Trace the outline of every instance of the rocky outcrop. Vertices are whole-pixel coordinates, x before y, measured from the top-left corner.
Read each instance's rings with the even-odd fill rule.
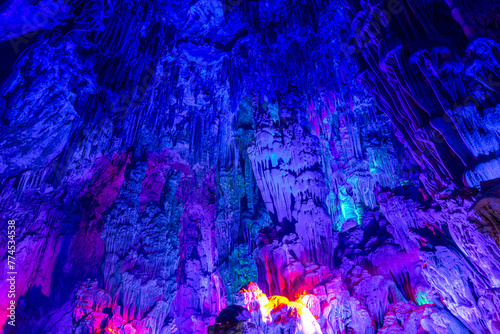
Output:
[[[7,232],[9,220],[16,220],[15,238],[0,232],[1,250],[16,240],[16,297],[5,298],[10,288],[5,271],[0,274],[0,331],[7,333],[146,333],[150,334],[197,333],[494,333],[500,331],[499,144],[499,6],[491,1],[295,1],[143,1],[35,1],[11,0],[0,6],[0,227]],[[16,304],[16,327],[5,324],[10,299]],[[5,270],[9,257],[4,252],[0,262]]]

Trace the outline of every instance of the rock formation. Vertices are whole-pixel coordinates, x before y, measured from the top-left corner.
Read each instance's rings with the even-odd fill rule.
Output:
[[[0,4],[0,248],[2,252],[0,282],[0,333],[149,334],[253,333],[324,334],[391,334],[500,333],[500,5],[493,1],[416,0],[266,1],[235,0],[159,1],[37,1],[11,0]]]

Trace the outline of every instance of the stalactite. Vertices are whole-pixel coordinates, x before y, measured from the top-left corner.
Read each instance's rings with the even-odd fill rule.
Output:
[[[499,288],[500,235],[499,182],[500,161],[499,98],[499,5],[486,1],[300,1],[296,0],[248,1],[229,0],[171,1],[14,1],[0,5],[0,199],[0,219],[5,222],[16,220],[16,333],[151,333],[365,333],[495,333],[500,331]],[[8,297],[0,299],[0,332],[12,333],[7,315]],[[5,274],[0,281],[0,294],[7,295],[9,288]]]

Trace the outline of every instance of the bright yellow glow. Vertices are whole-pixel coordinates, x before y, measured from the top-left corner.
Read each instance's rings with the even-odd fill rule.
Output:
[[[307,308],[306,303],[303,299],[308,293],[304,291],[298,295],[296,301],[291,301],[286,297],[277,295],[268,297],[261,291],[257,284],[252,282],[238,291],[244,295],[245,304],[251,312],[259,310],[261,318],[263,322],[268,324],[277,323],[286,323],[289,321],[296,321],[301,327],[302,333],[307,334],[314,334],[321,333],[321,329],[317,321],[318,317],[312,314],[312,312]]]

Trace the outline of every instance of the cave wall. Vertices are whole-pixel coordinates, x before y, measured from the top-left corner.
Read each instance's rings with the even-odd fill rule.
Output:
[[[486,1],[265,1],[214,0],[153,2],[37,1],[11,0],[0,5],[0,117],[0,214],[2,230],[7,231],[7,220],[16,220],[16,327],[8,326],[7,272],[3,270],[0,282],[0,329],[6,333],[194,333],[243,331],[253,333],[494,333],[500,331],[499,144],[500,37],[498,4]],[[7,249],[7,233],[2,233],[0,247]]]

